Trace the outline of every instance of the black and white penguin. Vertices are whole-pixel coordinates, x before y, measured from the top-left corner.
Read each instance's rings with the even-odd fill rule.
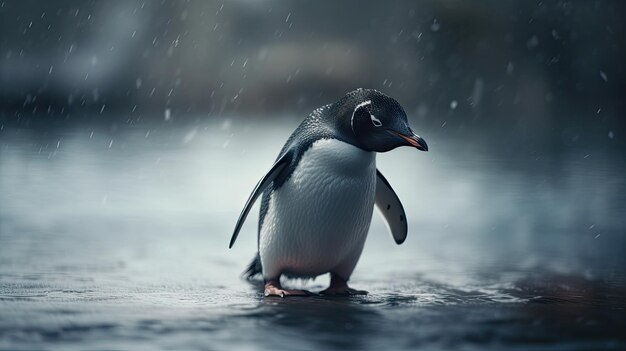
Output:
[[[376,90],[360,89],[349,93],[335,103],[314,110],[290,136],[270,170],[259,182],[250,196],[237,222],[229,247],[232,247],[254,202],[263,193],[258,229],[258,254],[244,274],[250,277],[261,274],[265,280],[265,296],[309,295],[308,291],[282,289],[280,282],[280,276],[310,278],[327,273],[331,274],[330,287],[321,294],[363,294],[367,293],[349,288],[347,284],[364,247],[375,203],[383,215],[397,244],[404,242],[407,234],[407,221],[402,204],[382,173],[376,169],[375,152],[386,152],[401,146],[411,146],[423,151],[428,151],[427,143],[409,127],[406,113],[397,101]]]

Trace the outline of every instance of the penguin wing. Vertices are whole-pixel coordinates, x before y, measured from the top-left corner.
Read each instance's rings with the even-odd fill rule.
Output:
[[[293,156],[293,152],[286,152],[278,159],[264,177],[259,181],[249,197],[239,217],[230,241],[229,248],[232,248],[238,236],[240,230],[252,206],[256,200],[273,181],[288,169],[288,165],[291,163]]]
[[[375,201],[378,208],[387,222],[389,229],[395,241],[399,245],[401,244],[406,240],[408,227],[405,212],[401,202],[389,183],[379,170],[377,169],[377,175]]]

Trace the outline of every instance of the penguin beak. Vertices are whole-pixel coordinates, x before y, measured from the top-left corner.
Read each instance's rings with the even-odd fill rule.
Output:
[[[406,135],[392,130],[387,130],[391,133],[398,136],[404,140],[409,146],[412,146],[422,151],[428,151],[428,146],[424,139],[417,135],[413,132],[411,130],[410,135]]]

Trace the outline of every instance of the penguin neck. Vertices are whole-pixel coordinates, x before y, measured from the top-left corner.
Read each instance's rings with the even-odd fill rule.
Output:
[[[376,166],[376,153],[371,151],[364,150],[360,148],[342,140],[341,139],[321,139],[313,143],[309,153],[304,155],[307,161],[312,160],[312,164],[311,169],[316,169],[315,164],[320,165],[324,165],[324,172],[340,174],[347,176],[359,176],[371,172],[375,172]]]
[[[345,108],[345,104],[340,105],[336,104],[328,105],[325,115],[325,123],[329,126],[336,138],[362,150],[368,152],[358,140],[352,128],[351,121],[351,110]]]

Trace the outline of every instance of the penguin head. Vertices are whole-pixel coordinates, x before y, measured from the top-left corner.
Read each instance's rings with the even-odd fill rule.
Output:
[[[424,139],[419,136],[409,127],[406,113],[396,100],[378,91],[369,89],[359,89],[348,94],[338,102],[343,113],[340,113],[340,117],[343,121],[344,129],[350,128],[345,132],[353,134],[357,142],[357,146],[369,151],[380,152],[386,152],[401,146],[411,146],[423,151],[428,151],[428,147]]]

